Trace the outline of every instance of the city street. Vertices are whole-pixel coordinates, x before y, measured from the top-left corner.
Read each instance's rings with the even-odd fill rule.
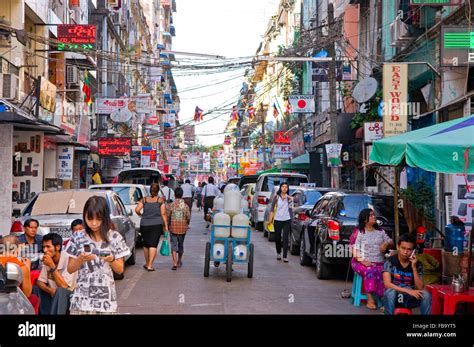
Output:
[[[144,259],[142,250],[138,249],[136,265],[127,267],[124,280],[116,282],[118,294],[119,313],[124,314],[381,314],[377,311],[370,311],[363,306],[355,307],[350,304],[350,299],[342,299],[340,293],[345,288],[350,289],[351,281],[345,286],[345,270],[341,270],[337,280],[317,280],[313,267],[301,267],[298,256],[290,256],[287,264],[276,260],[275,244],[264,238],[262,232],[252,231],[252,241],[255,245],[254,279],[247,278],[247,268],[244,264],[235,265],[232,282],[227,283],[225,279],[225,266],[221,265],[217,270],[211,263],[210,278],[203,277],[205,243],[209,240],[209,233],[202,218],[202,213],[194,207],[190,229],[185,240],[185,251],[182,268],[175,271],[171,270],[171,257],[163,257],[159,255],[155,261],[156,272],[148,272],[143,269]]]

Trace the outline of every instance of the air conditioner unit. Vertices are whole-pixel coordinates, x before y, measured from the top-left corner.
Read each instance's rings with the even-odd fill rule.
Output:
[[[407,23],[406,25],[399,16],[390,24],[391,44],[391,46],[400,47],[406,46],[412,39],[409,35]]]
[[[13,101],[18,102],[20,101],[19,96],[19,85],[20,81],[17,75],[6,73],[2,73],[4,74],[0,74],[0,97],[4,99]]]
[[[79,84],[79,72],[77,67],[76,66],[68,65],[66,68],[66,83],[69,85],[75,85]]]

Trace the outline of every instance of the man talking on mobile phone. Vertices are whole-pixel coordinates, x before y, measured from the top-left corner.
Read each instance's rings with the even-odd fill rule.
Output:
[[[415,251],[416,241],[414,237],[409,234],[404,234],[399,237],[397,249],[398,253],[388,258],[384,265],[383,274],[383,278],[385,289],[384,298],[383,298],[385,314],[392,315],[396,306],[411,309],[420,305],[421,315],[429,315],[431,312],[431,294],[424,289],[423,276],[423,267],[417,260]]]

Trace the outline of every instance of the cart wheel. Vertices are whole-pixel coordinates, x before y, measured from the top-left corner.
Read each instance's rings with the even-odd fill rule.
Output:
[[[215,261],[214,264],[214,265],[216,268],[219,267],[220,263],[219,261]]]
[[[233,244],[230,242],[228,245],[227,255],[226,266],[226,280],[227,282],[231,282],[232,278],[232,262],[233,248]]]
[[[248,278],[252,278],[253,276],[253,269],[254,251],[254,244],[251,243],[249,249],[248,267]]]
[[[207,242],[206,245],[205,256],[204,273],[204,277],[209,277],[210,261],[210,242]]]

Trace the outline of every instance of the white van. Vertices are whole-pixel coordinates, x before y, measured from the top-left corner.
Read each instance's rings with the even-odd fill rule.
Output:
[[[271,194],[274,188],[285,182],[290,186],[300,186],[301,183],[308,183],[308,178],[305,174],[291,173],[283,173],[268,173],[262,174],[258,177],[251,206],[251,221],[255,226],[256,230],[263,231],[264,214]]]

